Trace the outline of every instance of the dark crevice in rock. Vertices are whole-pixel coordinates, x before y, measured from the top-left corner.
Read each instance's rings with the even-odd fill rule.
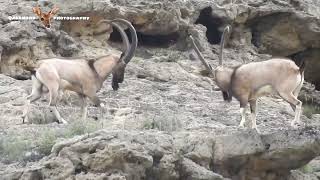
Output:
[[[178,32],[171,33],[167,35],[150,35],[139,32],[137,32],[138,42],[138,46],[157,47],[161,47],[165,48],[170,46],[176,44],[179,38],[179,36]],[[121,42],[121,37],[120,33],[116,30],[114,30],[110,35],[110,36],[109,40],[115,42]],[[125,31],[128,37],[130,42],[131,42],[131,37],[130,33],[128,29],[125,30]]]
[[[299,66],[301,64],[302,60],[304,60],[306,64],[305,75],[305,80],[315,85],[315,89],[318,90],[320,90],[320,76],[318,72],[319,72],[320,68],[320,64],[318,61],[319,57],[320,59],[320,54],[319,49],[314,49],[310,48],[303,51],[298,52],[288,56],[290,58]]]
[[[17,80],[29,80],[30,78],[28,74],[24,75],[19,75],[19,74],[11,77]]]
[[[89,154],[93,154],[96,153],[96,148],[92,149],[89,151]]]
[[[88,173],[88,171],[87,167],[85,167],[82,163],[82,162],[76,166],[75,170],[75,174],[86,173],[84,174]]]
[[[161,154],[156,154],[152,156],[153,158],[153,166],[158,166],[158,163],[159,165],[161,158],[162,160],[163,155]]]
[[[212,9],[211,7],[207,7],[203,9],[202,9],[198,18],[195,23],[196,24],[201,24],[207,27],[206,36],[210,44],[219,44],[221,39],[222,32],[219,31],[219,28],[223,23],[221,19],[213,16],[212,13]]]
[[[161,174],[161,167],[159,167],[160,162],[161,158],[162,160],[163,154],[156,154],[152,155],[153,160],[153,164],[152,167],[146,169],[145,173],[146,175],[146,180],[150,180],[157,179]]]

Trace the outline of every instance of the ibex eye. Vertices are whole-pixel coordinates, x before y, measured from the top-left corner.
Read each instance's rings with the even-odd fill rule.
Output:
[[[44,21],[44,18],[40,18],[41,21]]]

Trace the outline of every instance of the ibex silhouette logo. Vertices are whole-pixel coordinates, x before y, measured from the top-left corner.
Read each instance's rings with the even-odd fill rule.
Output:
[[[51,26],[51,20],[56,13],[58,12],[59,8],[57,7],[55,7],[47,13],[43,13],[40,8],[39,6],[33,8],[33,12],[38,16],[40,20],[46,28],[50,28]]]

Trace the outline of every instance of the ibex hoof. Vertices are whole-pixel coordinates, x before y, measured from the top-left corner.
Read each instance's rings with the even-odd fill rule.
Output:
[[[256,127],[252,129],[256,130],[256,131],[259,135],[261,133],[259,129]]]
[[[63,124],[68,124],[68,122],[66,120],[62,119],[61,118],[59,122]]]
[[[296,123],[291,123],[291,127],[293,127],[295,129],[299,127],[299,126],[303,126],[306,125],[302,122],[294,122]]]
[[[27,116],[23,116],[21,117],[22,119],[22,124],[26,124],[24,123],[28,121],[28,120]]]

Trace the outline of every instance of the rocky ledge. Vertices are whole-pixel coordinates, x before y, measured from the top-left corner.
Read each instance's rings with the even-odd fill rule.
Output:
[[[17,179],[31,180],[36,179],[131,179],[166,179],[218,180],[227,178],[252,180],[256,179],[275,180],[290,178],[290,171],[306,164],[314,158],[320,155],[320,128],[306,127],[301,129],[283,131],[264,135],[260,135],[253,131],[242,131],[225,135],[220,135],[213,132],[182,132],[168,133],[150,130],[142,132],[121,130],[113,131],[102,130],[94,133],[78,137],[55,144],[50,155],[38,162],[29,164],[23,168],[14,168],[8,167],[0,172],[1,177],[8,180]]]

